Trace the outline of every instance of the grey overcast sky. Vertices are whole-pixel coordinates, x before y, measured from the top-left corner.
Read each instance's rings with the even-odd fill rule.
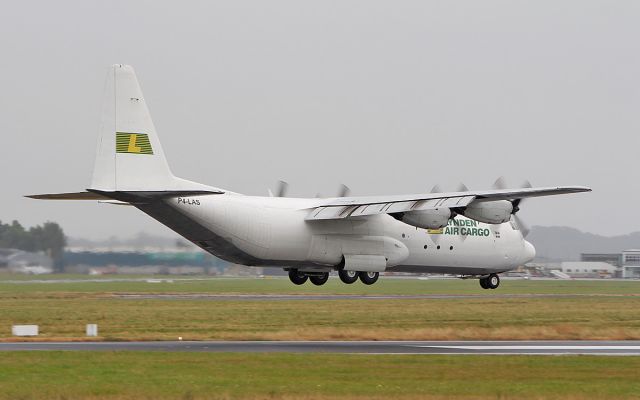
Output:
[[[134,65],[172,170],[179,176],[246,194],[265,195],[279,178],[290,182],[291,196],[333,195],[342,181],[357,195],[427,192],[436,183],[451,191],[462,181],[470,188],[488,188],[500,174],[515,186],[525,179],[539,186],[578,184],[592,186],[594,193],[529,200],[521,213],[531,225],[564,225],[610,236],[640,230],[638,155],[640,150],[640,1],[491,1],[186,1],[57,1],[4,1],[0,15],[0,113],[2,197],[0,219],[32,225],[51,220],[59,222],[70,236],[94,238],[134,235],[140,231],[168,235],[171,231],[134,209],[86,202],[43,202],[20,197],[25,194],[83,190],[91,177],[106,69],[114,62]]]

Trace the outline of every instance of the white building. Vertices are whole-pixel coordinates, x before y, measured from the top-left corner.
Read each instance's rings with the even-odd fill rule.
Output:
[[[573,277],[604,277],[608,276],[611,277],[615,276],[616,271],[618,267],[605,262],[574,261],[561,263],[561,271]]]
[[[622,258],[623,278],[640,278],[640,250],[636,249],[630,249],[622,252]]]

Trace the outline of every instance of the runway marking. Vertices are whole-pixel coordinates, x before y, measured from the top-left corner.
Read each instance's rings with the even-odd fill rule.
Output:
[[[489,350],[635,350],[640,351],[640,346],[595,346],[573,345],[560,346],[556,345],[520,345],[516,346],[512,345],[498,345],[494,346],[490,345],[456,346],[436,346],[420,345],[414,347],[427,348],[442,348],[451,349],[474,350],[480,350],[484,351]]]

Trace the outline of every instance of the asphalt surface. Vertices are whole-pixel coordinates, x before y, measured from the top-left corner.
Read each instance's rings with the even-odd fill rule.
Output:
[[[379,295],[330,294],[213,294],[204,294],[186,293],[182,294],[124,293],[114,294],[113,297],[132,300],[139,299],[188,300],[233,301],[241,300],[258,301],[327,300],[386,300],[401,299],[405,300],[420,299],[463,299],[486,298],[556,298],[579,297],[621,297],[638,296],[633,294],[502,294],[491,291],[490,293],[482,294],[428,294],[406,295],[399,294]]]
[[[474,355],[501,354],[524,355],[560,355],[564,354],[640,356],[640,341],[196,341],[158,341],[156,342],[22,342],[0,343],[0,351],[36,351],[49,350],[94,351],[164,351],[187,352],[253,352],[268,353],[275,352],[308,353],[378,354],[459,354]]]

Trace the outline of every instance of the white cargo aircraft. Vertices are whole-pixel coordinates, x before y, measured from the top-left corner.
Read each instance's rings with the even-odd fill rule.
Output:
[[[174,177],[169,167],[133,69],[126,65],[113,65],[108,72],[106,95],[92,183],[86,192],[34,195],[28,197],[40,199],[95,200],[108,203],[134,206],[208,252],[229,262],[252,266],[275,266],[287,269],[291,281],[299,286],[309,280],[316,285],[325,284],[331,271],[337,271],[342,283],[351,284],[358,280],[367,285],[377,282],[380,271],[455,274],[465,278],[477,278],[484,289],[495,289],[500,283],[498,275],[534,259],[535,248],[523,238],[527,232],[516,216],[523,198],[590,191],[588,187],[576,186],[506,189],[500,178],[491,190],[467,190],[445,193],[434,190],[430,193],[365,197],[299,198],[248,196]]]

